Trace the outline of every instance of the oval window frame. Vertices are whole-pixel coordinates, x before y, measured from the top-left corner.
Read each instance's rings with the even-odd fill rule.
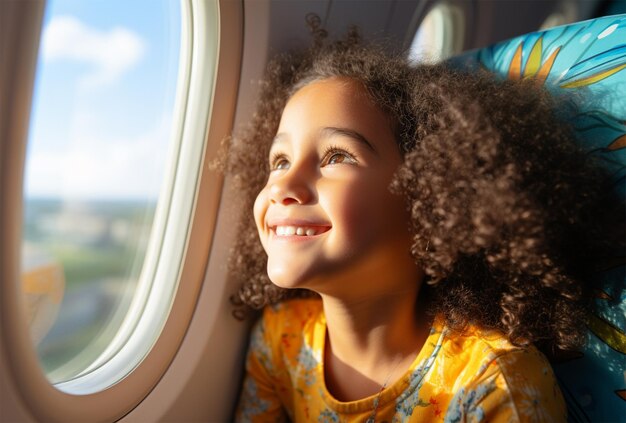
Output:
[[[465,37],[467,22],[466,12],[465,8],[455,2],[441,1],[436,1],[418,9],[414,17],[414,24],[410,26],[412,29],[407,36],[407,56],[410,61],[414,63],[418,63],[424,61],[427,63],[434,63],[442,61],[462,51],[465,41]],[[422,52],[418,54],[415,50],[417,44],[419,32],[423,25],[432,22],[438,26],[434,29],[440,34],[434,34],[438,44],[438,51],[432,51]],[[446,34],[451,31],[453,34]]]
[[[73,393],[65,392],[50,384],[41,369],[29,336],[19,284],[20,266],[19,254],[21,241],[22,192],[25,144],[37,49],[43,12],[43,2],[22,6],[18,5],[7,13],[19,18],[23,28],[6,28],[9,34],[21,40],[9,52],[21,59],[15,61],[10,77],[2,78],[20,87],[5,97],[19,105],[20,118],[10,121],[4,115],[1,122],[12,131],[1,151],[5,158],[0,157],[0,192],[11,206],[0,212],[0,227],[3,235],[0,241],[0,272],[1,368],[7,370],[3,383],[18,392],[26,409],[39,421],[116,421],[133,410],[157,384],[176,355],[192,318],[205,274],[220,201],[223,178],[206,165],[216,156],[222,139],[232,128],[239,75],[239,64],[242,49],[243,13],[241,2],[222,0],[214,3],[197,0],[181,0],[181,16],[190,15],[189,27],[181,26],[191,42],[187,58],[190,64],[189,81],[186,91],[188,96],[180,113],[184,114],[179,131],[183,144],[197,144],[186,154],[199,154],[198,171],[192,176],[179,174],[182,160],[177,167],[176,181],[192,191],[189,224],[185,231],[184,256],[177,271],[178,281],[174,299],[160,334],[143,360],[126,375],[117,376],[119,382],[95,392],[80,395],[81,389],[70,389]],[[206,53],[212,49],[217,60],[213,69],[207,69]],[[213,104],[231,105],[212,114]],[[198,151],[197,143],[200,138],[202,146]],[[212,96],[203,95],[209,88]]]

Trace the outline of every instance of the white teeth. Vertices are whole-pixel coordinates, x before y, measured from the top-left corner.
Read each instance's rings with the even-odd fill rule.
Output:
[[[295,235],[300,236],[311,236],[316,235],[317,231],[313,228],[300,227],[292,226],[278,226],[274,229],[277,236],[291,236]]]

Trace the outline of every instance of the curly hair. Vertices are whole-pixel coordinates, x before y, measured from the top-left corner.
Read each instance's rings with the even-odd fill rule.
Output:
[[[307,50],[278,56],[268,65],[256,111],[249,125],[233,138],[224,165],[237,186],[244,210],[252,210],[254,199],[265,184],[269,173],[267,158],[286,101],[297,89],[317,80],[335,77],[349,78],[360,82],[375,105],[386,114],[404,159],[389,189],[405,197],[411,218],[412,244],[411,253],[428,277],[421,293],[428,295],[431,313],[443,316],[450,329],[462,331],[471,326],[500,331],[515,345],[534,343],[545,351],[577,348],[584,340],[584,316],[591,306],[591,277],[599,260],[624,243],[615,225],[623,225],[623,205],[617,199],[599,159],[584,153],[574,141],[573,129],[562,119],[575,111],[570,101],[555,98],[532,81],[500,81],[486,71],[470,74],[441,65],[411,65],[403,56],[386,54],[381,47],[364,46],[352,32],[346,39],[327,44],[319,42]],[[305,290],[286,290],[271,284],[266,272],[267,256],[261,246],[251,212],[244,215],[238,229],[238,239],[231,256],[230,269],[242,284],[234,299],[237,315],[290,297],[315,295]]]

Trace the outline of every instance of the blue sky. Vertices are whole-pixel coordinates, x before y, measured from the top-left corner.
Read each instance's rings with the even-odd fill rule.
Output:
[[[33,102],[26,167],[25,184],[26,197],[61,197],[75,199],[135,199],[156,198],[161,185],[169,143],[177,75],[180,34],[180,18],[179,1],[173,0],[48,0],[44,19]]]

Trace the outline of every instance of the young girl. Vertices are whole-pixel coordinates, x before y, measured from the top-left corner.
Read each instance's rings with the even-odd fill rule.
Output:
[[[621,235],[610,237],[620,216],[605,174],[594,160],[575,146],[570,128],[555,117],[555,107],[565,117],[570,105],[552,98],[530,81],[498,82],[487,74],[467,75],[439,65],[411,67],[405,60],[359,44],[355,36],[343,41],[314,47],[304,53],[282,56],[270,64],[257,111],[248,130],[233,142],[226,167],[238,183],[245,209],[255,211],[245,216],[231,265],[243,282],[237,299],[240,307],[266,308],[252,335],[237,418],[240,422],[309,421],[425,422],[436,421],[565,421],[566,409],[549,364],[536,347],[547,353],[575,348],[583,342],[583,316],[588,307],[588,277],[594,262],[620,241]]]

